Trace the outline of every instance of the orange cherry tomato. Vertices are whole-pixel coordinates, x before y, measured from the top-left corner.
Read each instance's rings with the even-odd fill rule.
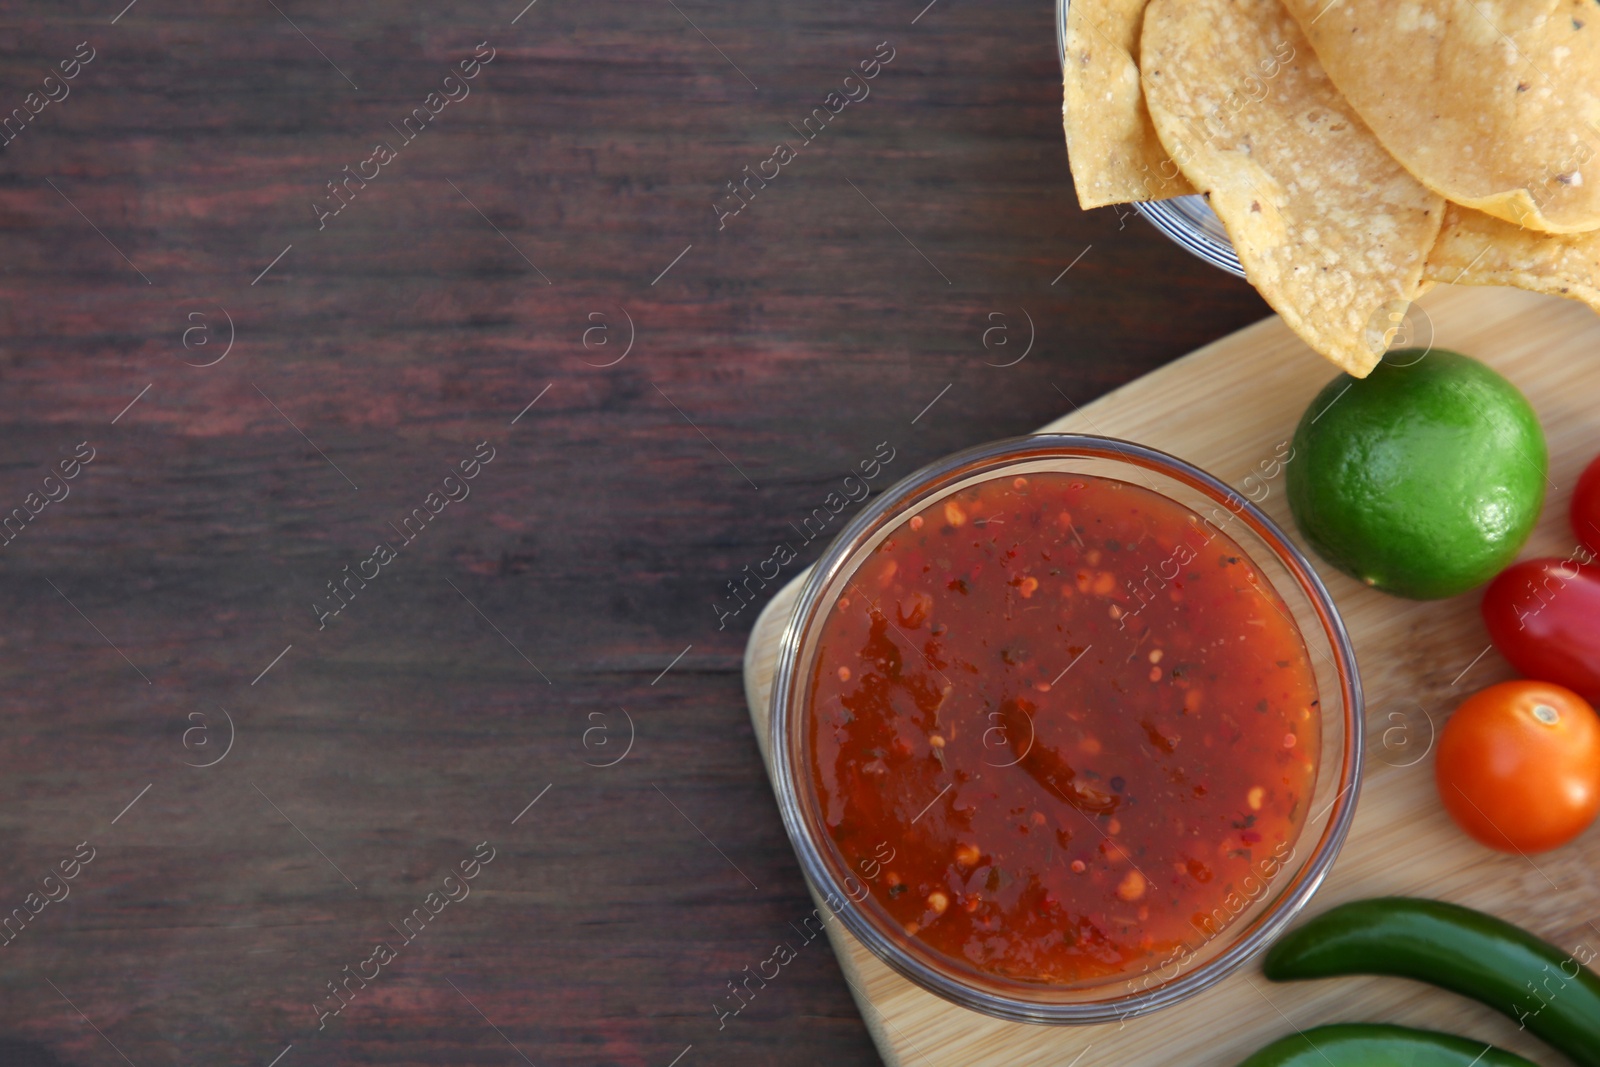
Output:
[[[1490,686],[1467,699],[1453,714],[1439,737],[1435,768],[1437,785],[1446,810],[1467,833],[1485,845],[1507,852],[1534,853],[1554,848],[1576,838],[1600,814],[1600,717],[1580,696],[1561,686],[1536,681],[1513,681]]]

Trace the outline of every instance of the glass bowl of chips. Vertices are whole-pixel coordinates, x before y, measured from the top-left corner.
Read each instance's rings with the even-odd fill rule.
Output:
[[[1224,227],[1202,195],[1188,195],[1165,200],[1138,202],[1130,206],[1180,247],[1208,263],[1241,278],[1245,277],[1245,272]],[[1059,58],[1064,68],[1066,63],[1067,19],[1069,0],[1055,0]]]

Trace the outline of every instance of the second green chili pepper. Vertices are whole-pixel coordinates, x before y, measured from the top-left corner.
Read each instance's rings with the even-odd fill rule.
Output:
[[[1256,1052],[1237,1067],[1538,1067],[1524,1058],[1485,1043],[1430,1031],[1383,1024],[1337,1024],[1318,1027],[1281,1038]]]

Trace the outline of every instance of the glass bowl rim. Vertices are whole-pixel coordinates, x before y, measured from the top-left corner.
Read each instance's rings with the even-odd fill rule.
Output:
[[[885,489],[836,535],[807,575],[783,630],[769,698],[768,744],[774,789],[786,830],[808,882],[851,933],[879,959],[908,980],[954,1004],[1003,1019],[1030,1023],[1083,1024],[1124,1020],[1158,1010],[1203,991],[1236,971],[1270,944],[1310,901],[1340,852],[1354,818],[1361,785],[1365,733],[1364,698],[1353,647],[1336,605],[1308,558],[1263,511],[1224,482],[1193,464],[1149,446],[1099,434],[1039,433],[985,443],[952,453],[915,471]],[[788,752],[789,704],[797,688],[800,654],[809,623],[821,621],[820,598],[867,538],[906,514],[904,502],[981,472],[999,478],[1010,463],[1057,457],[1113,460],[1160,473],[1214,498],[1241,517],[1291,575],[1317,615],[1333,654],[1341,696],[1344,733],[1338,783],[1328,820],[1311,853],[1268,908],[1240,928],[1224,950],[1191,971],[1143,991],[1103,1000],[1052,1004],[983,990],[906,952],[880,929],[878,921],[857,905],[824,858],[824,847],[806,831],[804,791],[810,768],[797,769]]]

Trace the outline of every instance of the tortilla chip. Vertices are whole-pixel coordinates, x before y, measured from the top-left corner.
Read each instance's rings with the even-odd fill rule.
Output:
[[[1136,60],[1145,0],[1075,0],[1068,6],[1063,115],[1071,171],[1081,207],[1086,210],[1112,204],[1165,199],[1195,192],[1161,147],[1144,104]]]
[[[1314,349],[1351,374],[1363,378],[1380,359],[1397,316],[1417,294],[1425,258],[1439,231],[1444,202],[1414,179],[1385,150],[1334,89],[1293,19],[1279,0],[1153,0],[1147,8],[1142,43],[1144,90],[1161,142],[1221,218],[1250,280],[1285,321]]]
[[[1579,300],[1600,312],[1600,233],[1561,235],[1528,230],[1474,210],[1451,204],[1447,208],[1439,237],[1426,262],[1424,277],[1428,280],[1452,284],[1509,286]]]
[[[1483,0],[1286,0],[1332,80],[1381,141],[1420,181],[1450,200],[1534,229],[1565,233],[1600,229],[1600,166],[1586,167],[1600,152],[1600,7],[1592,0],[1521,0],[1492,4]]]

